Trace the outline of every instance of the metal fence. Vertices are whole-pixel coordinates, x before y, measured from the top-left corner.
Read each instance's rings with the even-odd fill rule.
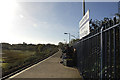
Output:
[[[83,77],[83,79],[90,79],[92,78],[100,80],[105,79],[110,79],[108,80],[115,79],[120,79],[120,24],[117,24],[113,25],[109,24],[104,26],[103,29],[101,28],[96,29],[95,31],[89,34],[89,35],[82,39],[74,45],[77,51],[77,63],[78,69],[81,74]]]

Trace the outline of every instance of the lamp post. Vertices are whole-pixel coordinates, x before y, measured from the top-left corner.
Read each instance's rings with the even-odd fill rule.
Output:
[[[65,39],[64,38],[64,43],[67,44],[67,40]]]
[[[71,33],[65,33],[63,34],[68,34],[69,36],[69,44],[70,42],[71,36],[75,38],[76,39],[78,38],[76,37],[75,36],[70,34]]]
[[[65,33],[63,34],[68,34],[69,38],[69,44],[70,42],[70,33]]]

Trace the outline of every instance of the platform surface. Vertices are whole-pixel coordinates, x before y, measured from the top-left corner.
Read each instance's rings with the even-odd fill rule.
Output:
[[[81,78],[81,77],[77,69],[75,68],[65,66],[59,62],[62,60],[60,58],[62,51],[60,50],[52,56],[48,58],[41,62],[40,62],[37,64],[33,66],[28,69],[24,70],[21,72],[15,75],[10,77],[9,79],[11,79],[12,77],[12,80],[14,80],[13,78],[18,78],[18,79],[21,78]]]

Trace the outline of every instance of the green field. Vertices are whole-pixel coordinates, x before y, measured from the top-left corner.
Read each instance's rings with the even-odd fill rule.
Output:
[[[42,60],[50,56],[56,52],[58,51],[58,47],[56,45],[48,44],[36,44],[38,45],[30,44],[25,44],[27,43],[19,44],[12,44],[12,45],[8,43],[2,43],[2,53],[5,53],[3,54],[2,55],[2,59],[0,59],[0,60],[2,63],[2,75],[4,76],[9,74],[13,72],[29,65]]]
[[[34,51],[21,51],[21,50],[3,50],[3,53],[6,53],[1,56],[5,59],[3,59],[1,61],[3,61],[2,65],[3,73],[5,73],[5,72],[9,72],[10,68],[11,70],[18,67],[21,67],[22,65],[25,65],[29,63],[28,60],[30,60],[33,56],[35,57],[34,55],[35,55],[35,52]],[[5,58],[4,57],[5,57]]]
[[[33,51],[28,51],[14,50],[3,50],[3,53],[6,53],[1,56],[3,57],[7,57],[4,59],[6,63],[13,63],[20,60],[21,62],[25,60],[25,59],[30,57],[34,55],[36,53]]]
[[[28,51],[16,50],[3,50],[3,53],[5,53],[1,56],[4,58],[0,60],[3,62],[2,65],[2,69],[3,75],[5,75],[15,71],[22,67],[35,62],[36,61],[40,59],[43,59],[49,56],[54,53],[56,53],[51,51],[53,51],[55,50],[50,49],[52,50],[47,50],[47,53],[46,51],[44,52],[37,53],[34,51],[30,51],[26,50]],[[53,53],[49,53],[51,52],[52,52]],[[56,50],[57,52],[57,49]]]

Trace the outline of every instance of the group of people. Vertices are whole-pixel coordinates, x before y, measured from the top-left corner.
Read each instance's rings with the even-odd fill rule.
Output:
[[[64,50],[63,51],[62,55],[61,56],[62,60],[61,63],[65,62],[64,61],[64,59],[71,59],[74,67],[75,66],[77,65],[77,55],[75,47],[74,49],[73,46],[66,45]]]

